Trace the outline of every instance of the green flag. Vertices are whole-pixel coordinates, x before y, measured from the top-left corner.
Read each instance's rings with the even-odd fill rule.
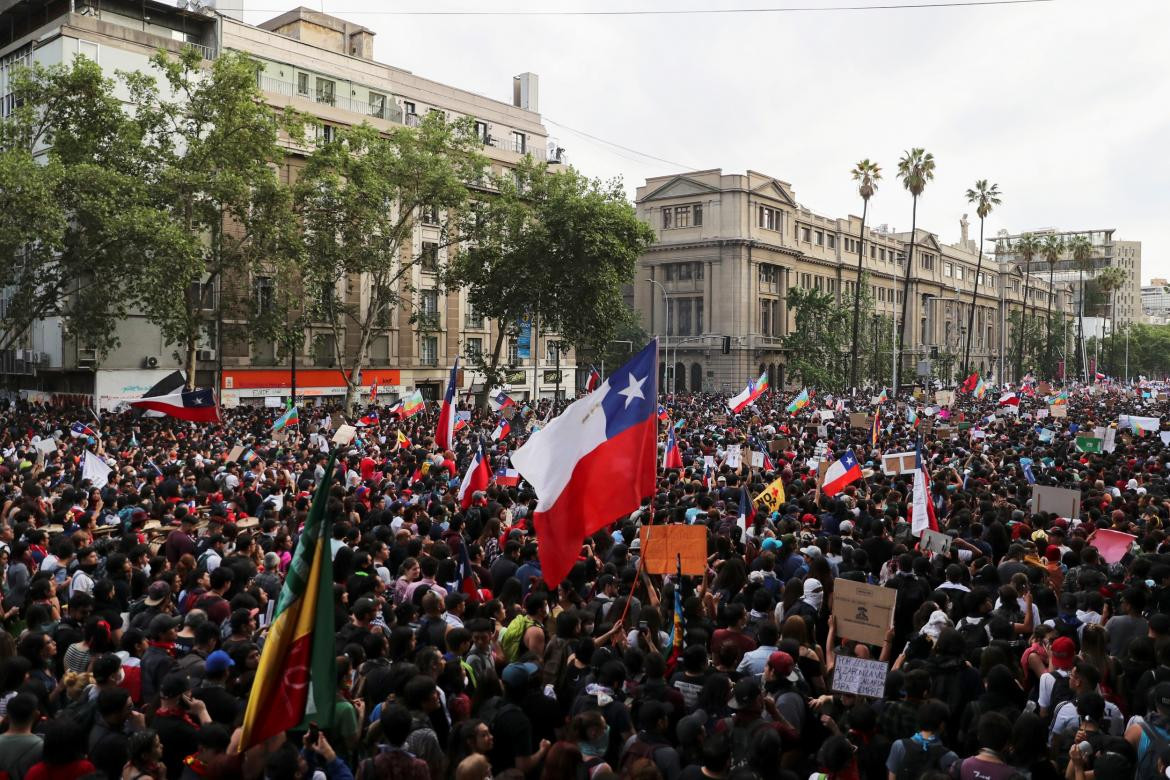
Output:
[[[1099,454],[1103,452],[1103,439],[1090,436],[1077,436],[1076,441],[1076,446],[1079,451],[1086,453],[1090,453]]]

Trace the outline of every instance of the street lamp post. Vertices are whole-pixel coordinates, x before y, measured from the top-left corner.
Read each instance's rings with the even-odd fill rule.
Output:
[[[655,279],[646,279],[646,281],[659,288],[662,293],[664,301],[664,308],[663,312],[664,322],[664,330],[663,334],[664,338],[669,339],[669,335],[667,329],[669,306],[669,295],[663,285]],[[668,386],[667,391],[670,395],[674,395],[675,380],[674,375],[674,365],[670,358],[669,340],[663,348],[667,363],[667,371],[666,376],[668,380]],[[675,348],[677,353],[677,345]]]

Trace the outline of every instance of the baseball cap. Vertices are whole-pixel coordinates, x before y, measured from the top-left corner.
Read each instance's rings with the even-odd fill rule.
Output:
[[[798,681],[799,677],[794,668],[795,664],[792,656],[787,653],[782,651],[774,651],[769,657],[767,663],[768,667],[777,675],[781,678],[793,682]]]
[[[148,587],[146,599],[144,603],[148,606],[157,606],[171,596],[171,587],[165,582],[160,580],[153,583]]]
[[[148,626],[148,637],[155,639],[167,631],[178,627],[182,621],[178,618],[163,614],[159,614],[152,618]]]
[[[217,674],[236,665],[228,653],[222,650],[216,650],[209,654],[205,662],[205,671],[209,674]]]
[[[539,671],[539,667],[535,663],[529,662],[514,662],[505,667],[501,675],[502,682],[507,686],[515,688],[521,687],[527,684],[530,678]]]
[[[1061,669],[1070,669],[1073,665],[1076,653],[1076,646],[1073,640],[1068,637],[1059,637],[1052,643],[1051,655],[1054,667]]]
[[[759,680],[753,676],[739,680],[735,685],[732,696],[729,700],[728,705],[732,710],[739,710],[744,709],[754,704],[762,692]]]
[[[684,745],[690,743],[695,743],[699,738],[708,719],[707,713],[701,709],[696,709],[684,717],[679,720],[676,729],[677,736],[680,744]]]
[[[802,554],[811,558],[821,557],[822,553],[821,549],[814,545],[809,545],[799,550]]]
[[[1162,682],[1155,685],[1151,690],[1149,694],[1149,703],[1163,713],[1170,712],[1170,682]]]

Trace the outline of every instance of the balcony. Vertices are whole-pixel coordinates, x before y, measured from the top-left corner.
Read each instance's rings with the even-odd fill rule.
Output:
[[[311,90],[307,93],[298,92],[296,84],[265,76],[258,76],[258,86],[261,91],[289,98],[298,98],[328,105],[363,116],[380,118],[402,124],[403,120],[402,110],[388,98],[385,102],[371,106],[368,101],[358,101],[329,92]]]

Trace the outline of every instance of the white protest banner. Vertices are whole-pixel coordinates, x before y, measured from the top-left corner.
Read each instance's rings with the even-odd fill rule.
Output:
[[[742,453],[741,446],[737,444],[728,446],[726,452],[726,457],[725,461],[727,466],[734,469],[739,468],[742,464]]]
[[[82,480],[89,480],[92,486],[99,489],[104,488],[108,483],[109,475],[112,470],[102,459],[87,450],[84,457],[82,476]]]
[[[42,438],[34,444],[35,449],[47,456],[57,451],[57,444],[56,440],[50,437]]]
[[[879,699],[883,697],[888,668],[885,662],[856,658],[851,656],[837,655],[831,690]]]
[[[751,466],[754,468],[763,468],[764,464],[764,453],[757,451],[751,451]]]
[[[1149,417],[1125,415],[1119,416],[1119,427],[1128,430],[1160,431],[1160,419],[1156,417]]]
[[[1170,431],[1160,432],[1160,437],[1164,445],[1170,446]]]
[[[1116,447],[1116,439],[1117,429],[1110,427],[1104,429],[1103,441],[1104,440],[1103,448],[1105,452],[1110,453],[1114,452]],[[1167,438],[1163,438],[1164,443]]]
[[[820,410],[819,413],[820,419],[823,421],[834,420],[834,412],[831,410]]]
[[[704,467],[713,469],[717,468],[715,457],[712,455],[704,455]]]

